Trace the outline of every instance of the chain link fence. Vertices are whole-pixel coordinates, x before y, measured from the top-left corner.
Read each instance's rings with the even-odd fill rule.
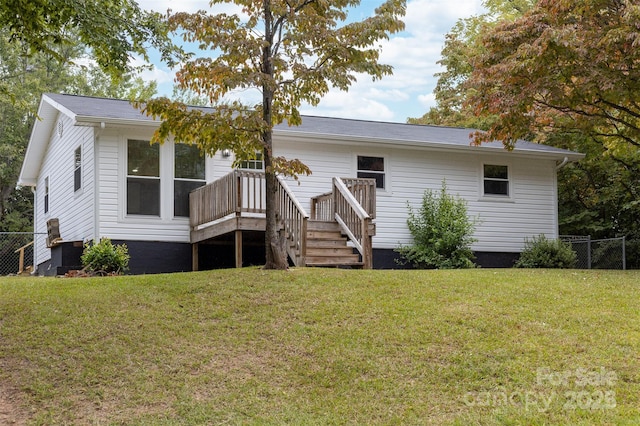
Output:
[[[34,236],[39,234],[23,232],[0,232],[0,276],[3,276],[22,273],[31,273],[33,266],[33,246]]]
[[[577,263],[576,267],[579,269],[626,269],[626,262],[625,237],[605,239],[593,240],[588,236],[560,236],[563,241],[570,243],[577,256]]]

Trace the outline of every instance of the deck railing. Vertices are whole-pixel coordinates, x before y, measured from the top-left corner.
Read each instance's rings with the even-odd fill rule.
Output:
[[[266,209],[265,184],[264,173],[240,170],[236,170],[211,183],[196,189],[190,193],[190,224],[192,228],[221,219],[232,214],[239,215],[244,212],[251,213],[264,213]]]
[[[262,172],[236,170],[219,179],[202,187],[196,189],[190,193],[190,224],[193,229],[205,224],[219,220],[231,215],[241,216],[243,213],[260,214],[266,213],[266,199],[265,176]],[[299,203],[283,179],[278,178],[277,199],[276,203],[278,220],[286,238],[286,248],[295,265],[300,266],[304,265],[306,253],[306,239],[307,221],[309,216]]]
[[[300,204],[286,183],[282,178],[278,177],[277,201],[279,220],[282,224],[285,235],[287,252],[296,266],[305,266],[306,249],[307,223],[309,216]]]
[[[351,178],[333,178],[332,191],[312,198],[311,203],[311,219],[329,221],[336,220],[340,225],[343,232],[347,235],[361,255],[364,268],[372,268],[372,221],[376,213],[376,201],[375,196],[376,192],[375,179]]]
[[[312,218],[318,220],[337,221],[345,234],[349,237],[362,257],[365,268],[372,268],[372,219],[375,215],[375,179],[347,179],[333,178],[332,192],[311,198]],[[266,214],[266,200],[265,175],[261,172],[236,170],[211,183],[196,189],[190,193],[190,224],[193,230],[205,224],[217,221],[231,215],[240,216],[244,213]],[[305,265],[306,251],[307,223],[310,217],[298,201],[283,179],[278,178],[277,199],[278,221],[285,235],[287,252],[296,266]]]

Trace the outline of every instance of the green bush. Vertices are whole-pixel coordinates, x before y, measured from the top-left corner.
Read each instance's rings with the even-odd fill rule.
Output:
[[[409,213],[407,223],[414,241],[413,245],[397,247],[396,251],[400,254],[401,258],[397,263],[402,264],[411,263],[414,267],[426,269],[446,269],[474,267],[474,256],[470,246],[475,241],[472,237],[476,221],[468,217],[466,203],[463,199],[447,194],[445,181],[443,181],[441,191],[426,190],[424,194],[421,206],[416,213],[408,204]]]
[[[525,248],[515,266],[518,268],[574,268],[577,261],[577,256],[570,244],[559,240],[549,240],[543,234],[530,240],[526,238],[525,243]]]
[[[84,269],[90,272],[103,275],[108,274],[118,274],[123,273],[127,270],[130,257],[128,253],[128,249],[125,244],[119,245],[113,245],[110,239],[106,238],[102,238],[98,243],[86,243],[84,249],[81,259]]]

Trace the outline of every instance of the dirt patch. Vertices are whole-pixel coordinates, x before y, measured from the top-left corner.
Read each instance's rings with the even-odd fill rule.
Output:
[[[25,425],[28,420],[28,416],[20,406],[18,392],[2,383],[0,383],[0,425]]]

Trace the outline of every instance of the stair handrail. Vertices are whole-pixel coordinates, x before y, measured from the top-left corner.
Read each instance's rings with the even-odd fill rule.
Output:
[[[309,216],[290,189],[286,182],[281,176],[277,176],[278,185],[277,198],[277,202],[279,219],[282,224],[286,242],[286,249],[293,262],[297,266],[305,266],[306,252],[307,224]]]
[[[366,270],[372,268],[372,245],[371,236],[369,231],[372,219],[351,192],[341,178],[333,177],[333,202],[335,219],[356,248],[362,256],[363,266]]]
[[[371,178],[347,178],[340,178],[359,203],[369,215],[374,220],[376,216],[376,180]],[[311,216],[312,220],[330,221],[334,220],[333,195],[333,190],[310,198],[311,212]]]

